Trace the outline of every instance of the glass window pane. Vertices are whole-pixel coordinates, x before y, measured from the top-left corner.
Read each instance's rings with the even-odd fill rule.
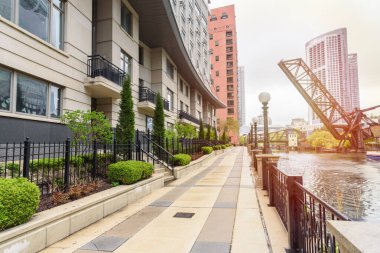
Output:
[[[50,93],[50,116],[54,118],[56,118],[60,117],[61,113],[61,89],[55,86],[51,86]]]
[[[121,9],[121,25],[124,30],[131,35],[132,35],[132,14],[124,4],[122,4]]]
[[[0,110],[10,110],[10,95],[11,77],[11,72],[9,71],[4,70],[0,69]]]
[[[127,75],[131,76],[131,64],[132,58],[127,54],[123,52],[121,52],[121,67],[120,67]]]
[[[16,111],[19,112],[31,114],[40,115],[46,116],[46,110],[47,90],[47,86],[44,82],[27,77],[26,76],[18,75],[17,82],[17,90],[16,107]]]
[[[53,8],[52,19],[52,37],[51,41],[52,45],[58,48],[63,49],[62,32],[62,14],[57,8]]]
[[[63,6],[62,1],[63,0],[53,0],[53,4],[62,9]]]
[[[13,6],[13,0],[1,0],[0,3],[0,16],[1,16],[11,21],[12,20]]]
[[[19,25],[23,28],[27,30],[37,36],[46,41],[49,41],[49,22],[50,2],[47,0],[19,0]]]

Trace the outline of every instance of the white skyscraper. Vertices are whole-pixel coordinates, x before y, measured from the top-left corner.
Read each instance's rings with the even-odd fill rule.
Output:
[[[245,93],[244,66],[239,66],[238,69],[238,98],[239,108],[238,106],[239,114],[239,122],[240,126],[246,125],[245,124]]]
[[[349,54],[348,57],[349,78],[349,79],[351,94],[351,101],[352,109],[359,108],[360,108],[360,104],[359,87],[358,68],[357,58],[357,54]]]
[[[347,112],[351,112],[355,106],[352,102],[359,101],[352,98],[359,95],[358,89],[357,66],[356,55],[349,58],[347,46],[347,32],[346,28],[342,28],[324,34],[317,37],[306,43],[306,59],[308,65],[327,88],[336,100]],[[319,121],[315,113],[313,113],[310,108],[309,119],[310,123],[318,123]],[[351,76],[356,77],[356,81],[354,80],[350,81]],[[350,58],[352,58],[352,64],[349,64]],[[350,76],[350,66],[352,66],[351,74]],[[333,118],[337,120],[337,115]]]

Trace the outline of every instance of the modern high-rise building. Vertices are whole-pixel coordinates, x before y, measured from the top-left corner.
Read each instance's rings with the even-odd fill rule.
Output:
[[[236,27],[235,18],[235,12],[234,5],[230,5],[218,8],[211,9],[211,14],[209,18],[209,24],[208,28],[210,39],[211,67],[211,74],[213,82],[213,88],[215,93],[227,106],[227,108],[216,110],[216,114],[220,133],[224,130],[220,128],[227,120],[229,118],[239,121],[238,81],[238,63]],[[230,133],[230,137],[232,142],[238,143],[239,139],[237,134]]]
[[[348,57],[349,81],[351,93],[351,103],[352,109],[358,108],[359,110],[360,106],[359,87],[358,69],[357,54],[349,54]]]
[[[207,2],[200,0],[189,1],[93,0],[80,1],[74,0],[19,0],[17,1],[0,1],[0,142],[21,141],[30,136],[33,141],[63,141],[70,134],[66,126],[61,123],[59,118],[64,112],[78,109],[101,111],[106,115],[113,127],[117,125],[120,95],[124,78],[128,75],[131,81],[135,115],[135,127],[142,131],[152,128],[152,119],[155,107],[156,93],[161,93],[164,104],[165,124],[170,129],[177,121],[199,126],[200,119],[212,125],[216,124],[215,109],[225,107],[224,103],[218,99],[211,89],[208,30],[207,26],[209,12]]]
[[[347,32],[346,28],[341,28],[321,35],[313,39],[306,43],[306,56],[307,64],[326,87],[339,104],[348,112],[351,112],[355,106],[352,101],[357,101],[352,97],[358,97],[359,95],[357,73],[357,63],[355,63],[356,55],[352,57],[351,72],[350,70],[349,57],[347,43]],[[319,120],[314,112],[309,109],[309,119],[310,123],[317,123]],[[334,120],[338,120],[338,115],[334,115]],[[356,80],[351,80],[355,75],[356,72]],[[353,91],[352,87],[356,87]]]

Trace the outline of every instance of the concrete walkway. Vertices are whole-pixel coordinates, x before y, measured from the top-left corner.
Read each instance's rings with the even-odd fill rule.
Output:
[[[43,253],[58,252],[97,253],[101,252],[134,253],[221,253],[270,252],[259,209],[255,191],[250,173],[249,158],[245,148],[234,148],[224,154],[214,158],[196,172],[182,179],[175,181],[166,187],[157,191],[96,223],[45,249]]]

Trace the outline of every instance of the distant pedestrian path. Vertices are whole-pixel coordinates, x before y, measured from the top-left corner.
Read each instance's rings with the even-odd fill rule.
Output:
[[[238,147],[212,159],[196,172],[182,179],[174,181],[169,185],[136,202],[92,225],[49,247],[42,252],[46,253],[55,252],[70,252],[85,253],[98,252],[143,253],[222,253],[269,252],[254,187],[250,173],[249,158],[245,148]]]

